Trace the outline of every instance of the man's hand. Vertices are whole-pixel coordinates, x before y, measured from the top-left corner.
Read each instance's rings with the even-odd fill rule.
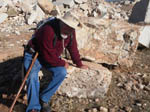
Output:
[[[70,67],[69,66],[68,62],[65,62],[65,67],[66,69]]]
[[[84,69],[88,69],[90,67],[86,65],[83,65],[79,68]]]

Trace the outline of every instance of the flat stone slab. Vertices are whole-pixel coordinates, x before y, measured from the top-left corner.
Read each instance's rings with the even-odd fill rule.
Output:
[[[70,75],[69,73],[67,78],[66,78],[61,86],[58,91],[59,94],[64,94],[68,96],[69,97],[88,98],[86,97],[102,97],[107,93],[109,86],[111,82],[112,74],[107,68],[105,68],[99,64],[92,65],[91,63],[90,67],[91,65],[90,69],[87,70],[83,69],[77,69],[73,72]],[[97,67],[94,66],[96,65]]]

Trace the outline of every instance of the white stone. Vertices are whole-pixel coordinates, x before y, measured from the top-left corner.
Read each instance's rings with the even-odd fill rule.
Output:
[[[80,4],[80,8],[84,10],[84,11],[88,9],[89,8],[88,4]]]
[[[20,32],[19,31],[15,31],[15,34],[20,35]]]
[[[58,4],[63,4],[67,5],[71,7],[73,7],[74,3],[75,4],[73,0],[57,0],[53,3]]]
[[[93,108],[92,111],[93,112],[98,112],[97,108]]]
[[[149,48],[150,46],[150,26],[146,26],[142,28],[141,29],[140,36],[139,37],[139,41],[138,39],[139,43],[140,43],[146,47]]]
[[[2,1],[0,1],[0,7],[4,7],[8,4],[6,2]]]
[[[7,19],[8,15],[5,13],[0,13],[0,23],[2,23]]]
[[[150,23],[150,0],[149,1],[149,3],[147,9],[145,20],[146,23]]]
[[[80,4],[84,2],[81,0],[74,0],[75,2]]]
[[[89,0],[81,0],[85,3]]]
[[[106,15],[107,11],[107,9],[105,5],[101,4],[99,4],[97,8],[101,13],[101,15],[99,16],[104,17],[102,16]]]
[[[38,4],[44,12],[49,14],[52,10],[54,6],[53,5],[51,1],[47,0],[38,0]]]
[[[30,13],[34,10],[35,12],[37,5],[37,0],[24,0],[21,2],[21,6],[20,6],[25,13]]]
[[[108,112],[108,109],[104,107],[100,107],[100,112]]]
[[[37,13],[38,11],[37,15],[36,22],[38,22],[42,20],[43,18],[44,20],[45,14],[42,9],[38,6],[37,7]]]

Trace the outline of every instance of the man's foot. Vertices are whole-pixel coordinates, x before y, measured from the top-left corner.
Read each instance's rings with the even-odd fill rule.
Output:
[[[28,112],[41,112],[39,110],[33,109]]]
[[[49,103],[44,103],[46,102],[41,101],[41,107],[42,105],[41,112],[51,112]]]

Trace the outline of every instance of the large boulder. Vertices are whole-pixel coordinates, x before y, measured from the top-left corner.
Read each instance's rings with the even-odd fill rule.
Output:
[[[131,67],[133,63],[133,58],[138,45],[138,39],[140,31],[140,26],[134,25],[127,22],[122,19],[115,21],[117,20],[113,20],[106,17],[86,17],[83,12],[82,12],[78,10],[69,11],[76,17],[78,18],[79,24],[76,29],[76,34],[78,43],[78,47],[83,58],[84,57],[89,56],[93,58],[99,63],[105,63],[118,65],[124,65],[128,67]]]
[[[86,98],[89,97],[93,98],[96,97],[104,97],[104,96],[107,92],[111,81],[112,73],[106,68],[105,68],[98,64],[90,63],[86,63],[90,65],[90,69],[87,70],[74,68],[75,69],[71,72],[73,73],[68,74],[67,78],[65,79],[58,91],[59,94],[64,94],[70,97]],[[72,67],[71,69],[73,69]]]

